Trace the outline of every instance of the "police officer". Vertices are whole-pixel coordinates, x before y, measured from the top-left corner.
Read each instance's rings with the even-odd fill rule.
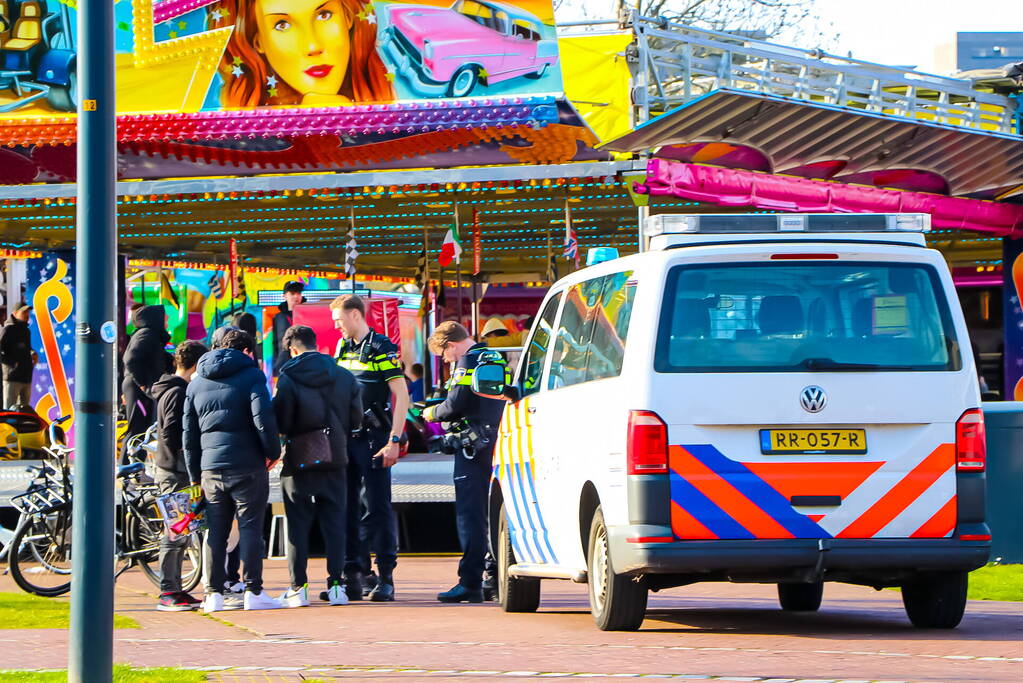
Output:
[[[395,343],[367,326],[365,304],[359,296],[348,294],[336,298],[331,305],[335,325],[343,334],[336,351],[337,364],[351,371],[360,382],[365,413],[362,429],[349,440],[347,543],[345,574],[345,589],[350,600],[361,600],[363,596],[363,579],[370,570],[369,551],[375,553],[378,579],[368,598],[374,602],[394,601],[393,571],[397,562],[397,521],[391,502],[391,468],[398,460],[405,419],[409,406],[409,394]],[[360,509],[360,489],[364,489],[366,513],[363,517]]]
[[[425,409],[423,416],[427,421],[441,421],[449,425],[446,441],[454,452],[454,476],[457,529],[463,552],[458,568],[459,582],[454,588],[437,595],[439,601],[447,603],[469,602],[478,603],[484,600],[483,580],[487,551],[487,498],[492,469],[492,460],[497,433],[505,402],[499,399],[484,398],[472,390],[472,379],[480,360],[480,354],[488,349],[486,344],[474,342],[465,327],[450,320],[437,326],[428,343],[431,352],[442,357],[445,362],[457,362],[445,402]],[[504,363],[497,354],[493,354],[499,363]]]

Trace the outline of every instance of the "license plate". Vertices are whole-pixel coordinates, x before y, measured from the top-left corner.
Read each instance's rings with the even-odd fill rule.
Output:
[[[867,454],[866,431],[862,429],[765,429],[760,431],[761,452],[765,454],[800,453],[855,454]]]

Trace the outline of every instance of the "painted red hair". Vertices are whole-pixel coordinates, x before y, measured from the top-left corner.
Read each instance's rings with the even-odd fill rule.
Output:
[[[265,86],[271,71],[265,57],[254,48],[258,25],[254,12],[255,0],[220,0],[219,7],[223,15],[219,20],[211,21],[211,29],[234,25],[234,29],[219,68],[223,81],[221,100],[224,107],[252,107],[274,105],[293,105],[301,103],[302,95],[283,81],[278,81],[276,96],[271,97]],[[351,52],[348,72],[339,94],[357,103],[391,102],[395,100],[395,94],[386,69],[376,49],[377,25],[357,17],[371,12],[364,0],[338,0],[351,26]],[[235,59],[240,60],[241,76],[234,76]]]

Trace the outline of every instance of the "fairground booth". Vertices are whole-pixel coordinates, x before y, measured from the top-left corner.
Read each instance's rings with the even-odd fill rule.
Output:
[[[372,0],[292,0],[271,12],[254,0],[133,0],[117,3],[118,225],[122,269],[109,275],[123,294],[123,339],[136,304],[162,304],[168,311],[173,339],[203,338],[242,311],[255,316],[269,377],[272,348],[271,322],[288,281],[303,281],[307,301],[295,314],[321,330],[325,349],[333,345],[326,301],[352,289],[369,297],[376,325],[400,342],[405,365],[425,362],[424,337],[438,320],[457,318],[479,331],[489,324],[506,328],[501,342],[514,347],[550,281],[578,267],[593,247],[613,247],[623,254],[641,249],[643,217],[664,212],[926,212],[933,216],[929,240],[952,264],[992,396],[1013,398],[1023,367],[1023,318],[1013,274],[1023,229],[1023,156],[1017,83],[1005,78],[976,82],[909,71],[640,17],[555,27],[551,0]],[[33,388],[34,407],[45,418],[72,413],[75,235],[76,37],[74,4],[55,0],[0,0],[0,243],[7,308],[23,300],[33,305],[35,345],[41,356]]]

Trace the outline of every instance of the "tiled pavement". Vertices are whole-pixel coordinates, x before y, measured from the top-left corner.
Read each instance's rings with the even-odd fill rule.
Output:
[[[399,601],[392,604],[355,603],[342,608],[318,604],[307,609],[219,613],[216,618],[192,614],[154,612],[150,586],[140,574],[125,575],[118,584],[118,610],[138,620],[142,628],[115,633],[115,660],[141,666],[189,666],[209,670],[210,681],[245,681],[462,679],[467,680],[574,678],[677,678],[743,681],[1023,681],[1023,611],[1017,603],[971,603],[962,625],[955,631],[918,631],[907,624],[898,593],[829,583],[820,614],[781,613],[772,586],[707,584],[676,589],[652,596],[648,618],[638,633],[602,633],[595,628],[586,609],[585,587],[565,582],[545,582],[540,615],[506,615],[493,605],[442,606],[434,601],[435,593],[448,587],[454,578],[454,558],[403,558],[396,577]],[[61,631],[0,631],[0,668],[60,667],[65,663],[66,634]],[[274,595],[286,585],[284,562],[267,562],[267,585]],[[8,579],[0,579],[0,590],[15,590]],[[319,561],[311,576],[323,573]]]

